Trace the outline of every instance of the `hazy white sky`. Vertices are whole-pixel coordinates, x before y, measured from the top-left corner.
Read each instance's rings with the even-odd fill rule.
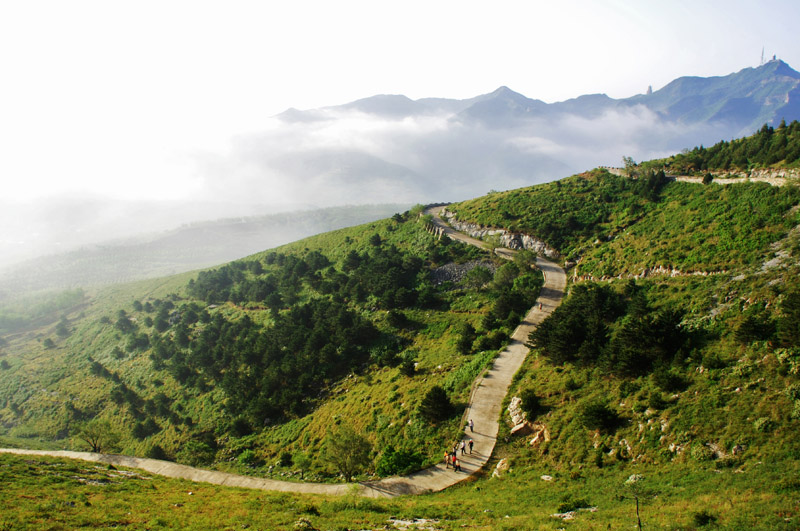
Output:
[[[601,91],[617,99],[659,88],[676,77],[724,75],[758,63],[763,48],[796,68],[800,68],[800,41],[797,37],[800,1],[675,0],[449,1],[302,0],[274,2],[24,0],[0,2],[0,198],[25,200],[46,195],[88,193],[119,198],[200,198],[207,187],[192,161],[206,151],[223,157],[233,136],[263,131],[270,117],[290,107],[305,109],[339,104],[380,93],[403,94],[414,99],[425,97],[469,98],[505,85],[532,98],[552,102]]]

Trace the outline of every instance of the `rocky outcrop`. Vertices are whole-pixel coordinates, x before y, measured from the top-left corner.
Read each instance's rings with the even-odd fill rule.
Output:
[[[509,414],[512,427],[510,431],[510,436],[526,436],[532,434],[534,435],[528,443],[534,447],[541,443],[550,441],[550,433],[545,424],[538,422],[531,422],[527,420],[527,416],[521,407],[522,398],[514,396],[511,400],[507,410]]]
[[[593,275],[578,275],[579,267],[575,267],[573,271],[572,281],[577,282],[592,281],[592,282],[628,279],[640,279],[655,276],[682,277],[687,276],[706,276],[722,274],[727,274],[728,272],[724,270],[718,271],[682,271],[675,268],[663,266],[655,266],[645,268],[639,273],[625,273],[615,276],[608,276],[596,277]]]
[[[765,182],[773,186],[784,186],[788,180],[795,180],[800,179],[800,169],[794,168],[785,169],[766,168],[764,169],[755,169],[748,171],[715,171],[711,172],[713,176],[713,183],[720,184],[733,184],[747,182]],[[703,178],[694,176],[672,176],[675,180],[683,182],[702,183]]]
[[[501,245],[510,249],[518,250],[527,249],[552,259],[556,259],[560,258],[560,254],[554,249],[550,247],[542,240],[526,234],[508,231],[504,229],[487,227],[472,223],[457,220],[454,213],[450,212],[445,209],[441,212],[441,216],[457,231],[465,233],[474,238],[481,239],[492,236],[499,236]]]
[[[492,477],[502,477],[503,473],[509,470],[510,466],[507,459],[503,457],[497,464],[492,474]]]
[[[491,262],[485,261],[471,261],[461,264],[453,263],[449,263],[435,269],[431,273],[431,279],[437,285],[447,281],[455,283],[461,282],[471,270],[477,267],[484,267],[494,274],[496,270],[496,265]]]

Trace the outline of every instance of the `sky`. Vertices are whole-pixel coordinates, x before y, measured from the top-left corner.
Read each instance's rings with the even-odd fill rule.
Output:
[[[661,87],[679,75],[716,76],[758,65],[762,50],[800,68],[800,43],[796,35],[800,1],[607,0],[523,1],[386,1],[362,0],[267,2],[27,0],[0,4],[0,200],[30,202],[47,197],[89,196],[114,199],[213,200],[220,187],[210,185],[197,160],[224,159],[234,139],[268,130],[271,117],[291,107],[305,109],[336,105],[377,94],[403,94],[413,99],[426,97],[469,98],[505,85],[531,98],[554,102],[593,92],[621,98]]]

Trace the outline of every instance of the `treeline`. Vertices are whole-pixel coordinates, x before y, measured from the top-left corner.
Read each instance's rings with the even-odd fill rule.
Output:
[[[188,291],[191,296],[210,303],[231,302],[238,304],[247,302],[264,304],[275,311],[292,306],[299,301],[303,293],[309,289],[340,301],[349,300],[364,302],[371,297],[378,306],[386,309],[414,305],[420,299],[423,305],[434,303],[433,289],[425,276],[420,276],[424,263],[421,258],[401,252],[395,245],[383,246],[380,237],[376,234],[371,238],[372,250],[359,253],[352,249],[346,256],[339,270],[333,267],[329,259],[316,250],[302,256],[268,253],[263,264],[259,261],[237,261],[214,270],[201,272],[196,279],[189,282]]]
[[[529,337],[529,346],[536,349],[553,364],[560,365],[568,363],[586,367],[596,366],[618,376],[631,377],[647,374],[657,369],[666,369],[685,358],[691,346],[692,335],[681,326],[682,313],[669,309],[655,310],[650,304],[642,287],[631,281],[621,293],[606,285],[587,283],[573,286],[569,296]]]
[[[745,138],[728,141],[722,141],[709,148],[697,147],[688,152],[658,161],[651,161],[648,165],[662,165],[673,173],[691,173],[718,170],[746,170],[777,165],[796,167],[800,159],[800,122],[794,121],[787,125],[783,120],[776,129],[765,124],[756,134]]]

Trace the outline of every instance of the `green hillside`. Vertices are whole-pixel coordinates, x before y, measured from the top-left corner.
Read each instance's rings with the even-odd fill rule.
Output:
[[[800,190],[797,185],[690,183],[671,180],[655,165],[642,164],[638,178],[620,177],[599,169],[549,184],[484,196],[447,207],[460,221],[527,234],[558,250],[571,280],[565,301],[527,340],[532,349],[505,402],[518,396],[534,434],[519,436],[504,421],[491,465],[504,458],[509,469],[493,479],[491,471],[438,494],[381,501],[248,492],[162,480],[123,481],[109,476],[106,489],[74,479],[107,471],[49,460],[1,456],[5,502],[20,509],[0,523],[36,522],[39,528],[121,524],[159,528],[256,527],[292,530],[303,517],[318,529],[396,528],[391,518],[428,518],[433,529],[530,529],[635,527],[637,503],[644,526],[654,528],[797,529],[800,516],[800,286]],[[206,271],[101,290],[65,294],[57,310],[64,318],[41,326],[42,306],[19,307],[3,335],[0,380],[0,443],[7,445],[87,448],[79,433],[92,425],[117,434],[119,451],[242,473],[291,480],[340,481],[328,458],[333,433],[368,442],[369,455],[358,478],[405,472],[434,462],[461,431],[461,412],[475,378],[491,360],[540,289],[541,273],[527,268],[531,255],[522,253],[515,262],[500,263],[485,252],[430,235],[419,208],[379,222],[324,234]],[[226,514],[215,520],[187,490],[195,490],[210,507],[235,507],[238,520]],[[573,520],[552,516],[579,508]],[[57,520],[52,507],[68,507]],[[169,519],[178,506],[192,508]]]
[[[337,471],[320,459],[327,435],[335,428],[346,427],[365,433],[372,448],[370,470],[389,474],[431,462],[459,429],[460,410],[477,375],[491,360],[538,293],[542,274],[512,263],[502,264],[483,251],[430,236],[417,210],[376,223],[329,233],[206,271],[79,294],[57,322],[39,328],[34,317],[7,324],[0,377],[0,417],[7,443],[28,446],[35,440],[54,447],[82,445],[77,433],[86,423],[106,421],[119,440],[116,449],[127,454],[173,459],[184,463],[261,474],[262,465],[280,463],[273,473],[286,475],[293,460],[309,458],[306,473],[316,480],[333,479]],[[464,280],[438,278],[439,267],[457,262],[466,274]],[[441,388],[446,395],[430,410],[421,405],[433,388]],[[400,452],[406,459],[379,466],[382,458]]]

